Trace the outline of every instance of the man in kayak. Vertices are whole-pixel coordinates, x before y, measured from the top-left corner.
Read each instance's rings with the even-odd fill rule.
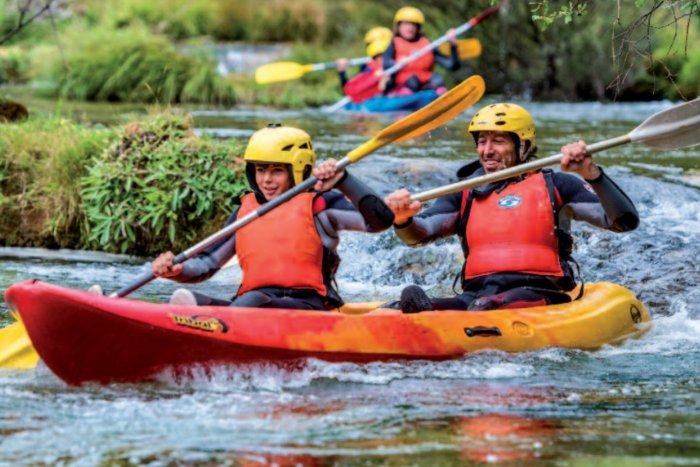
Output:
[[[379,72],[383,69],[381,56],[391,42],[393,35],[392,31],[388,28],[384,27],[373,27],[365,35],[364,40],[366,47],[366,52],[367,56],[373,59],[369,62],[361,67],[360,73],[375,73]],[[348,65],[348,58],[341,58],[336,61],[336,67],[341,85],[344,88],[348,81],[347,71]]]
[[[451,53],[449,57],[444,55],[437,49],[427,53],[409,63],[395,74],[385,78],[380,82],[380,86],[386,95],[403,95],[429,89],[435,90],[439,95],[447,91],[442,76],[432,72],[436,63],[449,71],[457,71],[460,66],[457,37],[454,28],[447,32],[451,46]],[[384,70],[391,68],[398,62],[405,60],[413,53],[429,45],[431,41],[421,34],[421,28],[425,21],[424,15],[419,9],[412,7],[402,7],[396,13],[394,19],[394,37],[382,56]]]
[[[420,287],[413,285],[403,289],[399,306],[407,313],[428,310],[483,310],[526,307],[567,302],[571,300],[567,293],[576,287],[572,256],[573,240],[569,232],[571,219],[582,220],[596,226],[616,232],[628,232],[638,227],[639,219],[635,206],[622,190],[594,163],[582,140],[562,147],[561,172],[541,170],[440,198],[419,216],[423,204],[411,200],[408,191],[401,189],[390,194],[385,200],[395,214],[395,232],[404,243],[414,247],[456,234],[460,239],[466,261],[460,274],[463,292],[455,297],[430,299]],[[478,176],[508,168],[536,157],[534,120],[524,108],[514,104],[500,103],[487,106],[475,114],[467,129],[475,140],[478,160],[461,168],[457,174],[461,178]],[[581,179],[564,171],[578,174]]]
[[[184,289],[177,289],[169,303],[186,304],[325,310],[339,307],[343,302],[334,286],[334,276],[340,261],[336,251],[339,241],[339,232],[343,230],[378,232],[386,229],[393,224],[393,213],[374,192],[345,170],[337,171],[335,160],[327,160],[314,169],[315,155],[310,136],[300,129],[273,124],[252,134],[244,155],[246,176],[252,192],[242,196],[240,207],[227,219],[227,225],[274,199],[313,174],[319,179],[313,191],[300,194],[240,229],[230,238],[181,264],[173,265],[173,252],[165,252],[152,262],[154,276],[167,278],[184,283],[195,283],[208,279],[236,254],[243,272],[242,283],[232,301],[216,299]]]

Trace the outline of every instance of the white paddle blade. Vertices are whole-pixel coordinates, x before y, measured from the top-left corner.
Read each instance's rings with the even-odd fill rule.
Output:
[[[632,142],[641,142],[646,145],[654,148],[664,150],[685,148],[700,144],[700,97],[659,112],[651,116],[629,134]]]

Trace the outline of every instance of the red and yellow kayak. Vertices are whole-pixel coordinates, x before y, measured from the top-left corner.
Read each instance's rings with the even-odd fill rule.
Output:
[[[526,351],[549,347],[594,349],[640,335],[651,327],[651,318],[645,306],[626,288],[610,283],[587,284],[583,298],[568,304],[529,308],[480,312],[447,311],[406,314],[393,310],[377,309],[378,303],[353,304],[338,312],[218,307],[197,307],[150,303],[131,299],[103,297],[30,279],[12,286],[4,294],[12,310],[18,311],[34,346],[43,361],[56,375],[69,384],[120,382],[148,380],[164,369],[203,365],[267,362],[289,362],[308,357],[329,361],[360,362],[409,359],[453,359],[481,349],[498,349],[510,352]]]

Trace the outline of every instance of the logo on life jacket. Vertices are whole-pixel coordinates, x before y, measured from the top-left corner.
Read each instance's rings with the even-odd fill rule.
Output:
[[[220,319],[213,317],[193,315],[193,316],[170,314],[170,316],[175,324],[177,325],[214,333],[226,333],[229,327]]]
[[[520,197],[516,195],[508,195],[503,197],[498,200],[498,205],[503,208],[507,209],[516,207],[521,204],[522,201]]]

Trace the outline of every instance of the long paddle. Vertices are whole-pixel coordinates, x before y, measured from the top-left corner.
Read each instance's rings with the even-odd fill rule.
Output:
[[[378,85],[383,76],[389,76],[394,74],[415,60],[437,48],[442,44],[448,41],[448,35],[446,34],[439,38],[400,61],[391,67],[384,71],[383,75],[371,73],[362,74],[356,79],[349,81],[345,87],[346,98],[344,100],[345,102],[341,105],[342,100],[332,106],[333,109],[342,107],[348,102],[347,99],[355,103],[359,103],[372,97],[380,92]],[[493,6],[486,9],[481,13],[455,29],[456,34],[460,35],[466,32],[484,20],[498,12],[504,2],[498,4],[500,5]]]
[[[485,84],[480,76],[474,75],[427,106],[409,115],[386,128],[369,141],[349,153],[337,163],[338,171],[391,143],[405,141],[442,125],[478,101],[485,91]],[[313,176],[276,198],[266,203],[256,210],[246,215],[199,243],[176,256],[173,261],[174,265],[181,263],[229,237],[239,229],[277,207],[298,194],[308,190],[318,181]],[[110,296],[124,297],[151,281],[156,277],[149,271],[140,276],[132,283],[120,289]]]
[[[684,148],[700,144],[700,97],[654,114],[633,130],[625,135],[613,138],[587,146],[587,152],[591,154],[629,143],[642,143],[652,148],[666,150]],[[479,186],[513,177],[558,163],[562,157],[561,153],[550,156],[481,176],[418,193],[412,195],[410,199],[422,202]]]
[[[337,66],[335,62],[328,62],[312,64],[301,64],[289,61],[283,61],[263,65],[257,68],[255,74],[255,79],[258,84],[267,84],[271,83],[298,79],[310,72],[333,69]],[[474,38],[459,40],[458,45],[458,52],[461,60],[471,59],[480,56],[482,49],[480,41]],[[368,63],[372,60],[370,57],[353,58],[348,61],[348,66],[359,66]],[[444,44],[439,48],[442,53],[446,55],[450,53],[450,48],[449,44]]]

